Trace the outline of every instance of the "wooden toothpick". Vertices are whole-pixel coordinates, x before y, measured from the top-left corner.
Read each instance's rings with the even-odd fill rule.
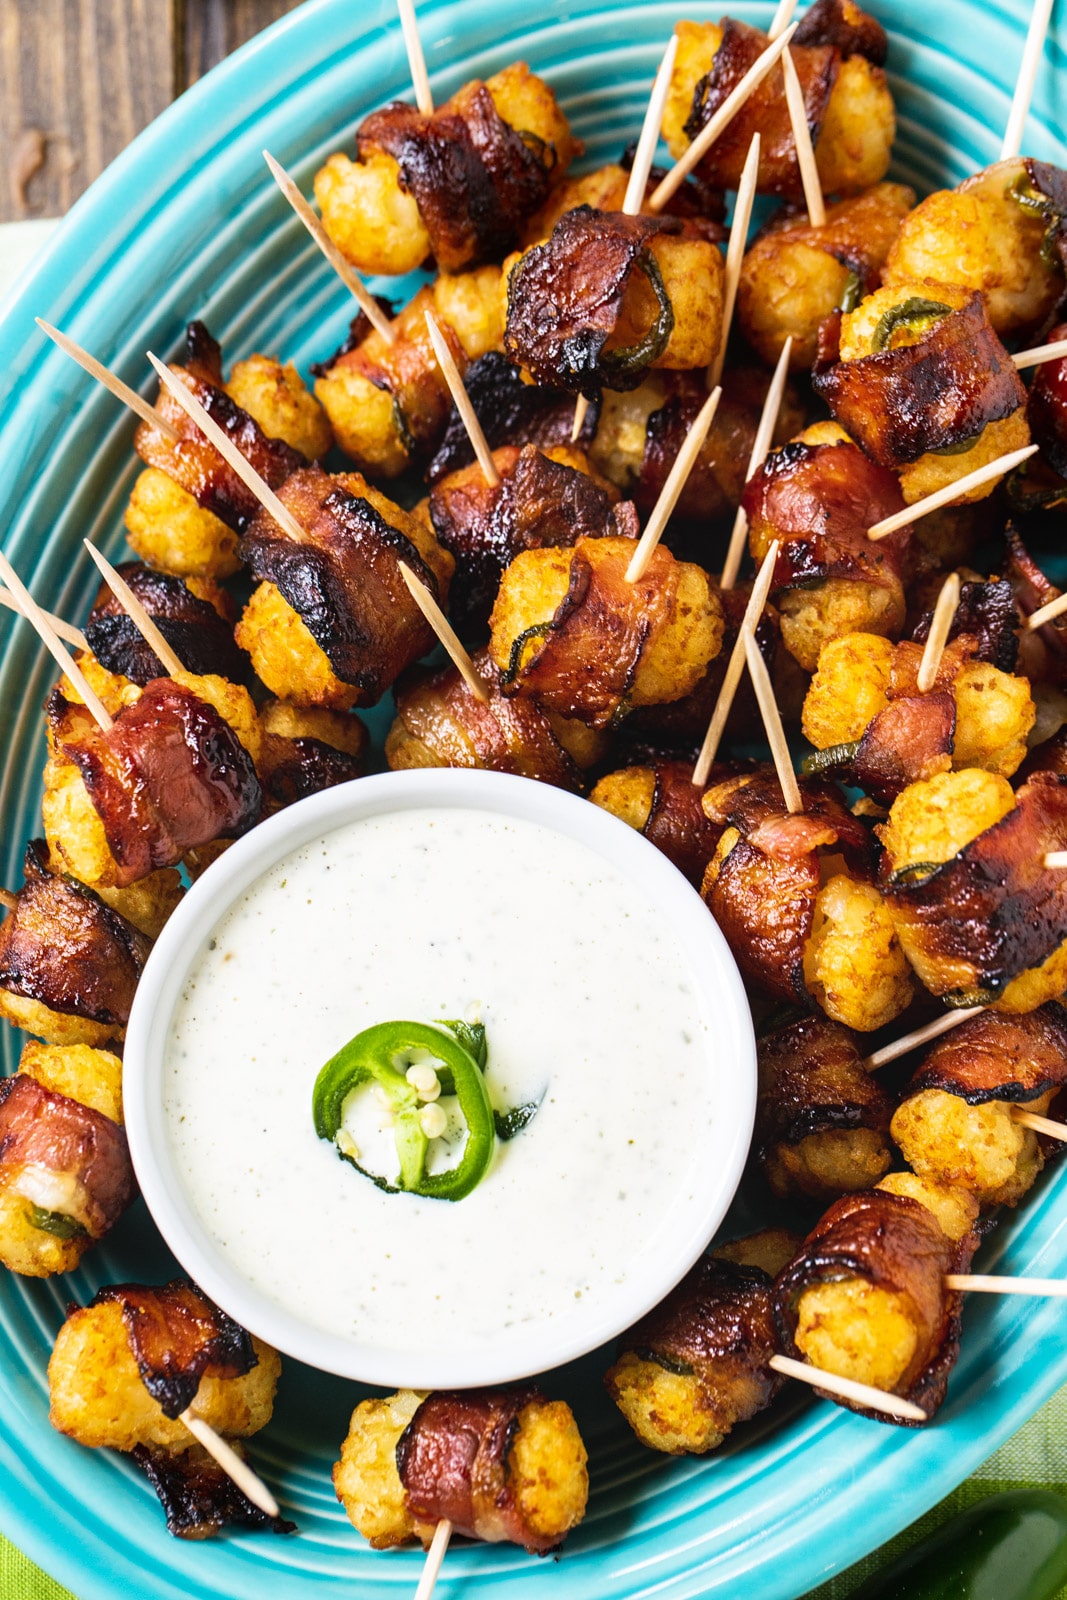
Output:
[[[1055,360],[1067,357],[1067,338],[1030,349],[1014,355],[1012,359],[1017,370],[1023,370]]]
[[[740,681],[746,658],[745,634],[755,632],[767,601],[780,544],[775,540],[770,545],[757,575],[727,667],[713,714],[692,774],[692,782],[703,789],[707,783]]]
[[[946,577],[935,605],[917,677],[917,687],[920,693],[927,693],[933,688],[942,656],[959,602],[960,592],[960,581],[958,573],[952,572]]]
[[[453,1526],[448,1519],[442,1518],[437,1524],[432,1541],[427,1553],[414,1600],[429,1600],[433,1592],[443,1560],[448,1548]]]
[[[1051,1298],[1067,1298],[1067,1279],[1055,1279],[991,1275],[951,1274],[945,1276],[945,1283],[951,1289],[962,1291],[976,1291],[1000,1294],[1015,1294],[1034,1297]]]
[[[177,430],[154,409],[152,405],[68,336],[40,318],[35,318],[35,322],[58,347],[120,400],[140,418],[153,427],[159,428],[171,441],[177,441],[180,436]]]
[[[787,809],[790,814],[797,814],[803,811],[803,802],[769,675],[753,630],[742,630],[747,664]]]
[[[9,912],[14,912],[18,906],[18,896],[14,893],[5,889],[0,889],[0,906],[2,906]]]
[[[41,611],[60,638],[72,644],[77,648],[85,650],[89,648],[87,639],[83,632],[54,614]],[[19,615],[23,615],[22,608],[16,599],[6,588],[0,587],[0,604]]]
[[[46,615],[36,603],[14,570],[6,555],[0,552],[0,575],[22,612],[80,696],[101,730],[106,734],[113,726],[113,720],[58,636]]]
[[[396,331],[361,279],[330,239],[321,222],[290,175],[265,148],[262,154],[280,190],[326,259],[356,300],[361,310],[378,333],[391,345],[396,341]]]
[[[196,424],[261,505],[291,539],[298,543],[304,542],[304,533],[299,524],[271,488],[241,453],[184,383],[150,351],[147,356],[163,384],[177,403]]]
[[[868,1071],[873,1071],[953,1029],[985,1009],[984,1007],[971,1007],[947,1012],[932,1022],[910,1032],[866,1057],[862,1064]]]
[[[502,480],[493,460],[492,454],[451,353],[432,313],[428,309],[425,313],[425,322],[435,357],[463,423],[487,484],[491,487],[498,487]]]
[[[654,212],[661,210],[715,142],[725,128],[777,62],[788,45],[798,24],[794,23],[773,41],[747,72],[701,132],[655,190],[648,203],[648,208]]]
[[[768,31],[768,38],[773,41],[778,37],[785,28],[789,26],[796,6],[796,0],[780,0]]]
[[[483,704],[489,704],[489,694],[470,657],[428,588],[405,562],[399,561],[400,571],[406,585],[417,605],[462,676],[473,696]]]
[[[1046,1136],[1067,1142],[1067,1124],[1027,1111],[1021,1104],[1012,1107],[1012,1119],[1021,1125]]]
[[[782,1355],[774,1354],[767,1364],[777,1372],[889,1416],[923,1423],[929,1420],[928,1414],[912,1402],[866,1384],[834,1374]]]
[[[107,584],[162,665],[166,675],[174,676],[184,671],[183,665],[145,608],[121,575],[105,557],[87,540],[83,540],[85,547]]]
[[[276,1518],[280,1515],[280,1509],[273,1495],[254,1471],[210,1425],[187,1409],[179,1417],[186,1428],[210,1454],[227,1475],[250,1501],[269,1517]]]
[[[745,481],[749,482],[765,461],[777,423],[786,382],[792,345],[792,334],[785,341],[770,385],[767,391],[748,464]],[[732,590],[737,580],[748,532],[748,519],[743,507],[738,506],[720,581],[720,590]]]
[[[413,0],[396,0],[418,109],[426,116],[434,115],[434,104],[414,8]]]
[[[820,228],[825,225],[826,213],[806,111],[803,93],[795,65],[788,49],[782,58],[786,100],[792,128],[809,222],[812,227]]]
[[[724,275],[722,322],[719,344],[708,369],[708,387],[712,388],[719,383],[723,369],[756,191],[760,153],[760,135],[757,131],[753,136],[739,182],[729,238]]]
[[[1044,860],[1044,867],[1047,869],[1061,869],[1067,867],[1067,851],[1055,851],[1046,853]]]
[[[571,443],[575,443],[579,437],[583,427],[589,406],[589,401],[584,394],[579,394],[576,401],[570,437]]]
[[[1020,72],[1015,90],[1001,150],[1001,160],[1017,156],[1020,152],[1037,73],[1042,57],[1046,35],[1054,0],[1035,0],[1024,48]]]
[[[891,516],[880,521],[868,529],[868,539],[877,540],[947,505],[957,501],[969,491],[1006,474],[1036,453],[1038,446],[1031,445],[1005,455],[978,468]]]
[[[1030,615],[1026,620],[1026,629],[1033,630],[1055,619],[1067,609],[1067,592],[1048,602]]]
[[[708,433],[721,397],[721,389],[717,387],[708,397],[694,421],[679,451],[624,575],[627,582],[632,584],[644,575]]]

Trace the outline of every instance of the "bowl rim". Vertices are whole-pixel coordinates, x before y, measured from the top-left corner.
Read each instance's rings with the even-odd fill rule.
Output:
[[[124,1116],[133,1164],[149,1214],[183,1269],[230,1315],[280,1353],[337,1376],[394,1389],[458,1389],[510,1383],[559,1367],[605,1345],[660,1303],[708,1247],[735,1196],[748,1157],[756,1106],[756,1050],[752,1018],[740,975],[722,934],[697,893],[659,849],[617,817],[579,796],[527,778],[482,771],[441,768],[391,772],[360,778],[307,797],[256,826],[227,849],[194,883],[162,930],[138,982],[124,1052]],[[546,1318],[531,1329],[502,1330],[489,1348],[436,1350],[431,1341],[416,1350],[395,1351],[385,1338],[362,1341],[327,1332],[301,1317],[297,1305],[270,1297],[242,1275],[200,1219],[170,1137],[162,1087],[174,1010],[207,938],[256,880],[296,850],[353,823],[413,811],[466,810],[533,822],[581,844],[619,871],[663,917],[689,962],[695,994],[707,1027],[713,1127],[707,1160],[692,1163],[693,1183],[662,1206],[672,1219],[668,1246],[645,1251],[623,1287],[585,1298],[557,1328]]]

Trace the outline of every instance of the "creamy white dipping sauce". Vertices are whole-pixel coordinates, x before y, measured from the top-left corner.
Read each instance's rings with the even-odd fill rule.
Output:
[[[508,1328],[559,1330],[589,1296],[607,1298],[672,1238],[677,1212],[700,1186],[716,1097],[712,1044],[687,953],[639,888],[590,848],[539,824],[475,809],[413,809],[348,823],[285,857],[233,904],[193,962],[173,1015],[163,1073],[164,1112],[178,1172],[201,1222],[231,1266],[263,1294],[326,1333],[403,1350],[467,1351],[497,1346]],[[321,1066],[358,1032],[372,1024],[401,1019],[428,1022],[477,1014],[487,1027],[489,1095],[498,1109],[540,1099],[540,1109],[518,1137],[500,1144],[479,1187],[458,1203],[381,1192],[314,1132],[311,1092]],[[368,1149],[368,1107],[363,1101],[350,1119],[362,1153]]]

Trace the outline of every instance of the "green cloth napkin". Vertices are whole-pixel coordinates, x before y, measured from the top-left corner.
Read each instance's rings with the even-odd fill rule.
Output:
[[[1047,1487],[1067,1495],[1067,1386],[963,1484],[904,1533],[870,1557],[811,1593],[808,1600],[843,1600],[860,1579],[959,1510],[988,1495],[1008,1488]],[[44,1575],[13,1546],[0,1535],[0,1600],[74,1600],[69,1592]],[[1067,1589],[1057,1599],[1067,1600]]]

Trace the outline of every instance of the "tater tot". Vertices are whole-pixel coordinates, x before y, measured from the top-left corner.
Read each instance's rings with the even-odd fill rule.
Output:
[[[795,1342],[810,1363],[829,1372],[891,1392],[905,1375],[917,1349],[918,1333],[908,1310],[907,1296],[855,1278],[819,1283],[806,1288],[799,1299]]]
[[[375,150],[356,163],[342,153],[332,154],[314,177],[314,191],[326,233],[344,256],[361,270],[386,275],[402,275],[419,268],[431,253],[430,238],[414,198],[401,187],[399,166],[395,159],[381,150]]]
[[[30,1040],[24,1045],[17,1069],[31,1076],[45,1088],[73,1099],[118,1123],[123,1123],[122,1100],[122,1061],[114,1052],[80,1044],[57,1046]]]
[[[85,1233],[69,1239],[63,1239],[36,1226],[31,1222],[29,1207],[25,1197],[8,1187],[4,1178],[0,1175],[0,1263],[20,1276],[38,1278],[74,1271],[82,1257],[94,1241]]]
[[[945,1235],[957,1243],[968,1233],[979,1215],[980,1206],[974,1195],[964,1188],[940,1184],[911,1171],[891,1172],[875,1186],[887,1192],[915,1200],[933,1213]]]
[[[129,543],[140,558],[149,566],[174,576],[225,579],[240,569],[237,534],[160,469],[147,468],[137,477],[124,517]]]
[[[887,822],[877,830],[888,854],[893,872],[899,872],[908,867],[946,862],[1013,808],[1016,796],[1005,778],[977,769],[968,769],[956,772],[942,773],[910,785],[893,804]]]
[[[983,1207],[1017,1204],[1033,1183],[1044,1164],[1035,1133],[1014,1120],[1010,1103],[994,1100],[972,1106],[961,1097],[936,1089],[926,1089],[905,1099],[894,1114],[891,1132],[905,1159],[917,1174],[941,1185],[964,1188],[972,1193]],[[1046,1110],[1050,1094],[1027,1103],[1027,1108],[1040,1114]]]
[[[318,707],[299,706],[285,701],[273,700],[265,703],[259,713],[262,730],[265,735],[287,739],[310,738],[356,757],[363,755],[367,742],[367,730],[359,718]]]
[[[859,632],[830,640],[822,649],[804,702],[801,731],[816,749],[822,750],[860,740],[870,722],[886,706],[895,646],[883,636]]]
[[[638,832],[642,831],[648,820],[654,800],[656,785],[656,773],[652,767],[630,767],[607,775],[599,780],[588,796],[591,801],[619,818]]]
[[[872,583],[842,578],[830,578],[810,589],[799,587],[788,590],[777,598],[782,641],[789,653],[805,671],[812,672],[817,667],[822,649],[831,641],[855,633],[898,634],[902,622],[901,607],[893,590]]]
[[[275,585],[264,581],[253,592],[243,611],[235,630],[235,638],[239,646],[249,654],[257,675],[274,695],[302,704],[323,707],[336,711],[347,711],[356,704],[360,696],[358,687],[343,682],[334,672],[327,657],[298,614],[285,600]]]
[[[820,1200],[869,1188],[887,1171],[892,1162],[892,1155],[886,1138],[872,1128],[826,1130],[811,1134],[792,1145],[782,1143],[769,1152],[763,1163],[764,1174],[773,1193],[784,1199],[795,1199],[798,1195]]]
[[[183,896],[184,890],[180,875],[175,868],[161,868],[121,889],[99,883],[93,886],[103,900],[135,927],[151,939],[156,939]]]
[[[895,112],[885,73],[862,56],[856,55],[841,62],[815,148],[816,165],[821,186],[825,194],[852,195],[881,181],[888,170],[896,131]]]
[[[888,1023],[903,1012],[913,997],[913,983],[908,962],[895,932],[891,914],[877,888],[838,874],[825,883],[816,900],[813,930],[804,950],[805,984],[829,1017],[858,1032],[870,1032]]]
[[[957,768],[978,767],[1008,777],[1015,773],[1026,754],[1027,740],[1037,712],[1026,679],[1005,673],[983,661],[971,661],[961,668],[953,684],[957,712],[952,765]]]
[[[282,440],[310,460],[317,460],[328,452],[333,442],[332,431],[321,405],[307,389],[294,366],[260,354],[255,354],[233,366],[226,388],[231,397],[250,415],[268,437]]]
[[[622,1351],[608,1374],[609,1391],[622,1414],[643,1444],[662,1453],[703,1455],[719,1447],[739,1417],[751,1414],[756,1400],[762,1401],[762,1384],[745,1374],[738,1374],[733,1385],[724,1384],[713,1396],[695,1375],[676,1372],[631,1350]]]
[[[388,1549],[419,1539],[425,1546],[433,1536],[433,1524],[419,1523],[410,1514],[396,1464],[396,1446],[425,1395],[404,1389],[384,1399],[372,1398],[358,1404],[352,1414],[348,1431],[332,1474],[335,1490],[351,1523],[375,1549]]]

